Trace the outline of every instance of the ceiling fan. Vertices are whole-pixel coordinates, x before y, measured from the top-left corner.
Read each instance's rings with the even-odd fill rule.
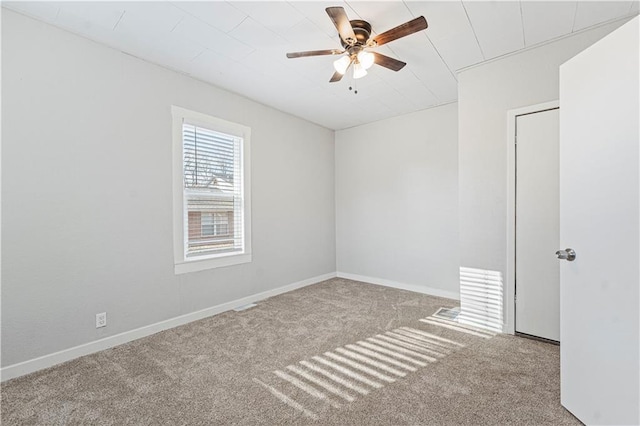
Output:
[[[329,82],[340,81],[349,68],[353,65],[353,76],[356,80],[366,75],[367,71],[374,63],[397,72],[404,67],[406,63],[382,54],[368,51],[369,48],[374,48],[425,29],[428,25],[425,18],[421,16],[407,22],[376,36],[371,35],[372,26],[364,20],[349,20],[343,7],[327,7],[326,11],[338,31],[341,44],[344,50],[336,49],[295,52],[287,53],[287,58],[293,58],[328,55],[338,55],[347,54],[334,62],[335,72]]]

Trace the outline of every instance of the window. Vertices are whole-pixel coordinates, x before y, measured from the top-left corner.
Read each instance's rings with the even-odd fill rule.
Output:
[[[244,126],[173,106],[174,146],[174,243],[175,273],[182,273],[242,263],[251,261],[250,241],[249,128]]]
[[[232,215],[234,212],[217,213],[215,212],[201,212],[201,236],[206,237],[218,237],[222,236],[229,237],[229,213]]]

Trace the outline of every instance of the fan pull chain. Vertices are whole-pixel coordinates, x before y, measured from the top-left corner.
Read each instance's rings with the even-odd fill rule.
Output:
[[[351,76],[352,80],[352,84],[349,87],[349,91],[354,90],[354,94],[358,94],[357,86],[357,82],[355,78],[353,78],[353,73]]]

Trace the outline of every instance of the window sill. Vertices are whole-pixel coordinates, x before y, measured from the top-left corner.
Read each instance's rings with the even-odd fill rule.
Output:
[[[245,254],[238,254],[214,258],[195,260],[190,260],[175,264],[174,268],[175,274],[181,274],[206,270],[235,265],[252,262],[251,254],[243,253]]]

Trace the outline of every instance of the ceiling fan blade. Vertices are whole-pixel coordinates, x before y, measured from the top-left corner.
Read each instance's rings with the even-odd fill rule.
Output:
[[[423,15],[419,17],[398,26],[383,33],[373,37],[367,43],[368,45],[375,46],[375,45],[380,46],[395,40],[412,34],[419,31],[426,29],[428,26],[427,22]]]
[[[346,13],[342,7],[329,7],[325,9],[337,29],[341,39],[348,45],[353,46],[357,41],[355,34]]]
[[[294,58],[314,56],[331,55],[339,55],[345,52],[337,49],[332,49],[330,50],[320,50],[310,51],[294,52],[286,54],[287,58]]]
[[[332,82],[337,82],[341,80],[343,76],[344,75],[336,71],[333,75],[329,81],[329,82],[334,83]]]
[[[374,55],[374,63],[381,66],[385,67],[394,71],[398,71],[404,67],[406,63],[382,54],[374,52],[370,52]]]

